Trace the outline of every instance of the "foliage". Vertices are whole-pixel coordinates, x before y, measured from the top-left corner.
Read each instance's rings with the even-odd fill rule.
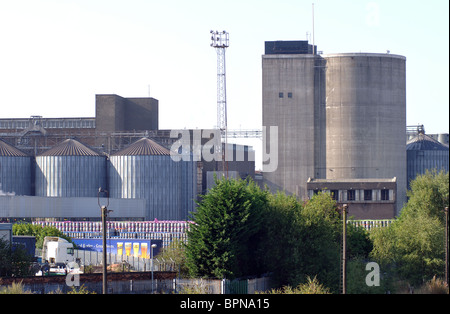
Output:
[[[371,235],[374,247],[371,256],[377,260],[381,265],[388,266],[395,268],[396,274],[400,280],[404,280],[415,286],[419,285],[436,275],[443,276],[444,262],[444,232],[443,207],[448,205],[449,177],[448,173],[432,171],[417,177],[411,184],[411,189],[408,193],[409,201],[404,207],[398,219],[388,227],[374,231]]]
[[[174,262],[176,266],[179,271],[179,276],[185,277],[188,275],[189,271],[186,264],[186,260],[185,247],[184,243],[179,240],[175,239],[167,246],[162,249],[162,251],[154,258],[161,259],[168,261],[170,260]]]
[[[192,276],[223,278],[231,279],[250,274],[255,271],[254,266],[256,256],[252,250],[256,249],[255,245],[251,244],[258,232],[261,221],[261,213],[264,209],[260,207],[265,205],[265,199],[268,193],[257,188],[254,182],[250,182],[223,178],[222,180],[216,180],[216,184],[202,199],[193,217],[194,223],[188,232],[188,242],[186,248],[187,265]]]
[[[272,274],[272,278],[277,286],[296,286],[307,281],[307,277],[316,277],[319,281],[323,282],[334,290],[338,289],[339,267],[339,252],[341,223],[336,208],[336,204],[327,193],[320,193],[305,203],[300,203],[295,196],[289,196],[280,192],[271,196],[264,226],[266,230],[264,242],[266,249],[266,265]]]
[[[0,239],[0,276],[10,276],[21,277],[31,275],[31,267],[33,258],[24,250],[20,247],[13,249],[11,244],[7,241]]]
[[[242,276],[255,275],[270,272],[276,285],[296,287],[300,284],[307,282],[309,278],[314,278],[323,283],[333,291],[337,291],[339,286],[340,262],[340,249],[342,238],[342,221],[337,210],[336,202],[326,193],[319,193],[305,203],[300,202],[295,196],[279,192],[274,195],[262,190],[253,183],[241,180],[223,180],[216,182],[216,186],[203,198],[193,219],[195,223],[188,234],[188,242],[186,248],[187,264],[191,276],[225,278],[231,279]],[[373,246],[366,231],[355,227],[349,227],[348,233],[350,258],[361,256],[366,258]]]
[[[24,286],[22,283],[22,282],[17,283],[13,282],[10,286],[0,287],[0,294],[31,294],[31,291],[27,290],[25,290]]]
[[[355,226],[351,224],[347,224],[347,257],[350,259],[356,259],[360,258],[367,259],[370,253],[373,249],[373,244],[370,238],[369,232],[365,228],[361,226]]]
[[[421,294],[449,294],[449,288],[447,283],[443,280],[434,276],[431,280],[427,282],[419,289],[418,293]]]
[[[81,286],[77,288],[74,286],[72,286],[71,291],[67,292],[67,294],[96,294],[96,292],[91,292],[83,285],[81,285]]]
[[[427,171],[425,174],[417,176],[415,180],[411,181],[410,189],[407,193],[408,201],[402,212],[403,217],[411,215],[423,214],[430,217],[437,217],[442,221],[444,221],[444,215],[443,208],[449,206],[449,173],[444,171],[438,172],[434,170],[432,171]]]
[[[392,291],[392,278],[385,272],[380,274],[380,286],[368,286],[366,283],[366,278],[369,273],[366,269],[367,259],[364,259],[360,256],[358,256],[349,260],[347,264],[347,271],[346,284],[347,282],[346,292],[349,294],[383,294],[387,291]]]
[[[261,242],[266,252],[264,260],[264,264],[272,273],[272,279],[279,285],[291,285],[299,282],[298,275],[295,270],[300,266],[301,260],[302,242],[299,240],[303,233],[301,213],[302,207],[294,196],[288,196],[283,193],[278,193],[269,197],[269,204],[264,218],[263,229],[264,238]]]
[[[42,249],[44,238],[47,236],[59,237],[67,240],[72,243],[71,238],[67,236],[61,231],[56,228],[51,226],[47,226],[35,225],[27,223],[19,223],[17,224],[13,224],[13,235],[25,235],[32,236],[36,237],[36,248]]]
[[[323,285],[319,283],[316,277],[313,278],[307,277],[307,282],[303,284],[298,285],[295,289],[290,286],[284,286],[278,289],[273,289],[266,293],[259,293],[262,294],[331,294],[330,290]]]

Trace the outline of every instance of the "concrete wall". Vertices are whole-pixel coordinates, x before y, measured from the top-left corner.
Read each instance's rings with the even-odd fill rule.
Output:
[[[0,196],[0,218],[45,218],[90,219],[97,219],[101,218],[101,214],[97,197],[88,198],[84,197],[74,197],[70,198],[62,197],[15,196]],[[139,219],[145,219],[145,199],[116,199],[110,198],[108,209],[113,210],[108,215],[109,218]],[[101,202],[102,206],[105,203]]]
[[[315,127],[315,58],[311,55],[264,55],[262,60],[263,76],[263,126],[278,126],[278,169],[273,172],[264,172],[264,177],[269,187],[273,190],[284,190],[289,193],[294,193],[303,198],[306,197],[306,182],[309,177],[314,177]],[[266,147],[266,151],[270,151],[270,147]]]

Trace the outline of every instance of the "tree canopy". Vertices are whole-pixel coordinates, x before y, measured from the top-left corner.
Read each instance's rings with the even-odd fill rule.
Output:
[[[407,193],[409,200],[402,210],[400,216],[387,228],[380,228],[371,233],[371,238],[374,246],[371,256],[384,266],[394,268],[396,274],[401,280],[405,280],[414,285],[421,284],[427,280],[431,280],[435,275],[442,276],[444,268],[444,207],[448,206],[449,198],[449,173],[431,171],[419,176],[411,183],[411,188]]]
[[[286,285],[295,286],[307,282],[307,278],[315,278],[334,291],[338,290],[340,267],[340,251],[342,231],[342,221],[337,209],[336,202],[326,193],[320,193],[305,203],[300,201],[294,196],[279,192],[273,195],[264,189],[260,189],[253,181],[228,179],[216,180],[216,184],[202,199],[193,218],[194,223],[188,234],[186,249],[188,267],[192,276],[223,278],[231,279],[246,276],[254,276],[270,272],[274,280],[279,286]],[[371,246],[367,235],[360,233],[359,229],[353,227],[348,234],[353,240],[351,247],[355,256],[362,253],[366,258]]]

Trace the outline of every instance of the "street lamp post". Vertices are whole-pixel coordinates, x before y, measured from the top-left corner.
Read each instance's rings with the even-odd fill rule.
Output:
[[[448,271],[449,265],[449,245],[448,241],[449,237],[448,230],[448,207],[446,207],[444,208],[445,214],[445,279],[448,286],[449,284],[449,275]]]
[[[151,247],[151,274],[152,290],[152,295],[154,292],[154,284],[153,267],[153,249],[157,247],[157,245],[156,244],[152,244]]]
[[[346,239],[347,219],[346,217],[348,209],[348,204],[343,204],[342,210],[343,220],[343,245],[342,266],[342,285],[343,289],[341,293],[346,294]]]
[[[102,289],[103,294],[107,294],[107,259],[106,238],[106,232],[107,234],[106,225],[106,219],[108,212],[109,212],[107,208],[109,205],[109,195],[108,191],[103,189],[100,186],[98,193],[98,204],[101,210],[102,224],[102,240],[103,248],[102,246],[103,254],[103,282]],[[102,193],[106,193],[107,200],[107,204],[105,205],[101,205],[100,198],[100,194]]]

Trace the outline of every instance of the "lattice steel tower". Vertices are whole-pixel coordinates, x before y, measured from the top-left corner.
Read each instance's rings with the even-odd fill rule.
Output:
[[[226,73],[225,52],[227,47],[229,47],[229,34],[225,31],[220,32],[211,30],[211,47],[215,47],[217,54],[217,126],[221,131],[223,137],[226,133],[227,125],[227,110],[226,87]]]

